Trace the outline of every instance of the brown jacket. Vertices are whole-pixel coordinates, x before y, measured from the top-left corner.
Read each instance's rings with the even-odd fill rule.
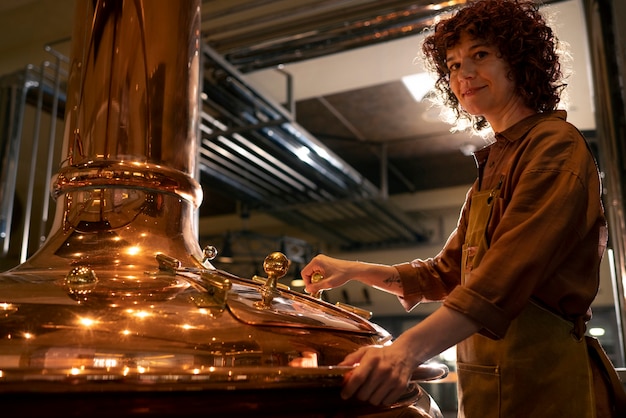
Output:
[[[403,305],[409,310],[421,301],[444,300],[445,305],[470,317],[482,325],[484,334],[496,339],[504,336],[512,319],[516,317],[532,298],[541,305],[567,319],[588,318],[589,307],[597,292],[599,283],[599,264],[607,243],[607,229],[601,201],[601,186],[596,164],[585,140],[576,128],[567,122],[565,110],[532,115],[496,136],[495,142],[475,154],[480,174],[468,193],[457,226],[440,253],[433,258],[396,265],[401,277],[404,290]],[[490,246],[480,264],[472,273],[472,280],[461,287],[461,253],[467,227],[467,217],[473,192],[495,188],[502,181],[500,194],[488,226],[487,236]]]

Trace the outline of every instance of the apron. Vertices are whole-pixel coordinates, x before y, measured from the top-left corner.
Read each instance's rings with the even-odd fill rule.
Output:
[[[457,361],[459,408],[459,418],[546,418],[550,417],[569,418],[595,418],[595,402],[593,392],[593,385],[586,346],[584,339],[575,337],[572,323],[530,301],[517,318],[513,320],[504,338],[496,341],[477,333],[457,345]],[[482,257],[489,246],[486,230],[490,219],[494,202],[499,198],[500,190],[499,186],[492,190],[478,192],[472,197],[467,234],[463,248],[462,271],[462,284],[471,281],[471,271],[478,266]]]

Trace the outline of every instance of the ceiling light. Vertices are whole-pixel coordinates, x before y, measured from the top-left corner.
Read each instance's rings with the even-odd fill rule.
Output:
[[[301,161],[306,162],[310,161],[310,156],[309,158],[310,153],[310,149],[304,146],[302,146],[297,149],[295,153],[296,155]]]
[[[605,328],[595,327],[589,330],[589,334],[595,337],[597,337],[605,335]]]
[[[429,73],[423,72],[402,77],[402,81],[406,87],[413,97],[417,102],[421,102],[424,98],[434,87],[434,81]]]

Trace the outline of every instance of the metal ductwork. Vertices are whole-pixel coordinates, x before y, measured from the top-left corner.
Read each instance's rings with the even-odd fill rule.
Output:
[[[202,99],[202,135],[200,153],[200,169],[206,176],[211,188],[219,188],[235,196],[251,208],[268,213],[289,224],[296,225],[332,244],[345,249],[351,249],[425,242],[428,236],[415,219],[411,219],[384,197],[381,191],[300,126],[282,106],[263,96],[245,81],[240,73],[209,47],[203,48],[204,64],[204,83]]]
[[[251,71],[328,55],[417,34],[430,27],[437,15],[448,13],[468,2],[468,0],[303,0],[294,3],[281,0],[249,0],[223,1],[203,0],[202,24],[203,40],[243,73]],[[556,3],[565,0],[541,0],[542,5]]]

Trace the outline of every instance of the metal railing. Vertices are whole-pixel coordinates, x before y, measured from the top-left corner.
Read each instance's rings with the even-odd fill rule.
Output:
[[[62,139],[61,131],[64,108],[68,58],[46,45],[45,49],[50,55],[50,59],[42,62],[40,66],[28,65],[25,69],[0,78],[0,240],[1,246],[0,255],[7,265],[1,267],[6,267],[23,262],[45,240],[51,211],[50,184],[55,156],[58,156]]]

